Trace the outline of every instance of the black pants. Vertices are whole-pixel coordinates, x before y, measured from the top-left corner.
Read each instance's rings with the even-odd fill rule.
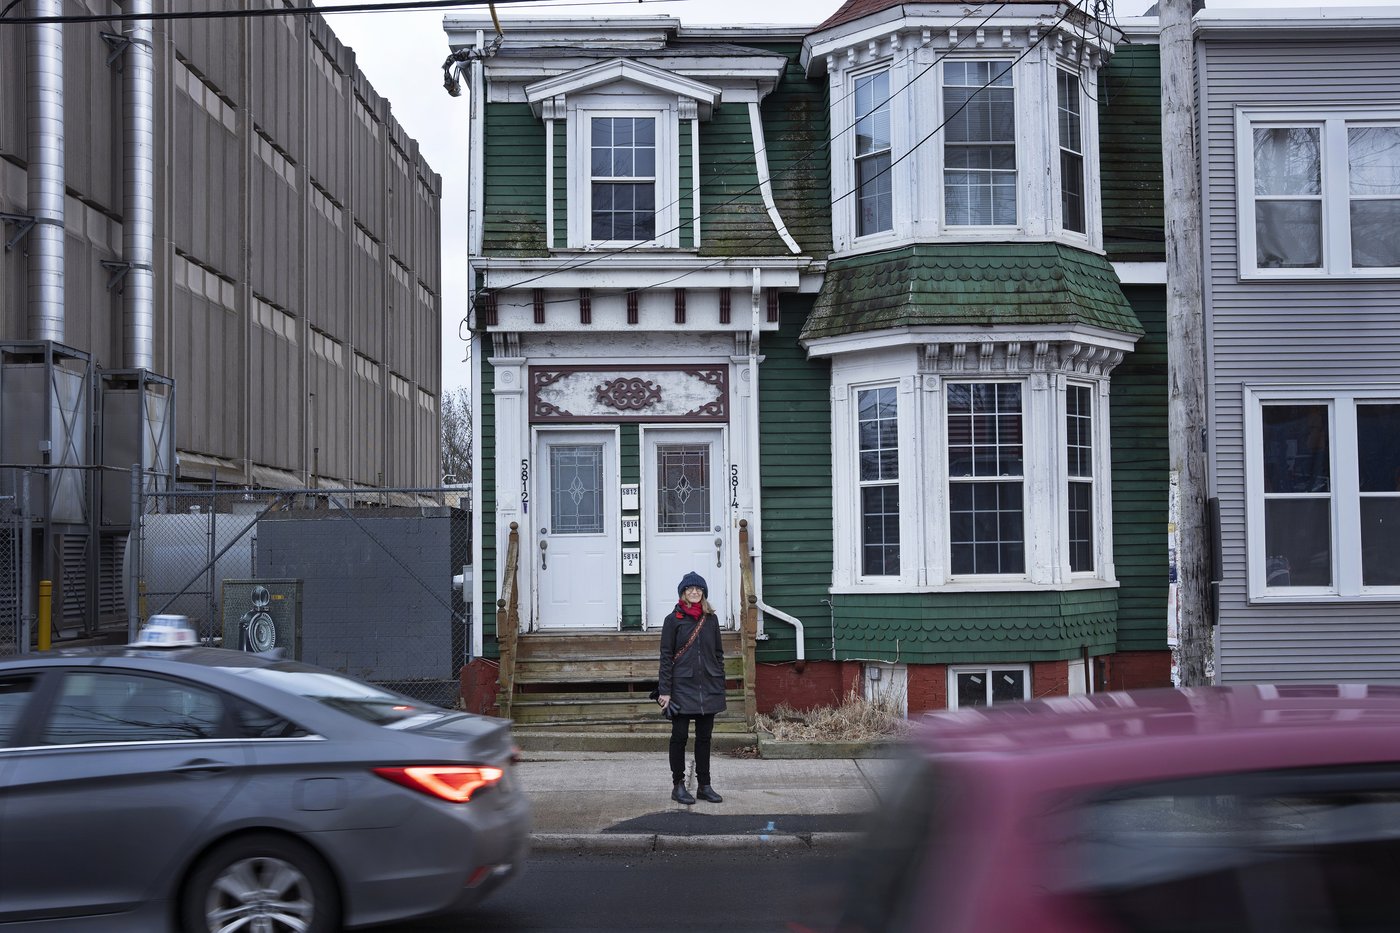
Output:
[[[691,721],[695,722],[695,762],[698,785],[707,785],[711,783],[710,770],[710,760],[711,740],[715,718],[713,713],[695,716],[675,715],[672,719],[672,730],[669,748],[670,764],[673,784],[683,782],[685,775],[685,751]]]

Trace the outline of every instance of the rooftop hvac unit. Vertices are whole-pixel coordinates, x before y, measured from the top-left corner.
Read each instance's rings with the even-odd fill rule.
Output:
[[[253,653],[281,650],[287,659],[300,659],[302,653],[301,580],[224,580],[222,586],[223,647]]]

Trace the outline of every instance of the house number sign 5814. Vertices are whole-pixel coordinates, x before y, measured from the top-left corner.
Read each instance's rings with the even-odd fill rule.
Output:
[[[736,510],[739,508],[738,490],[739,486],[739,468],[735,465],[731,465],[730,474],[731,500],[731,507]]]

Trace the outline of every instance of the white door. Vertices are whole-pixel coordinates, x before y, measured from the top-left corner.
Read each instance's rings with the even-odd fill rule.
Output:
[[[725,495],[727,473],[721,429],[671,429],[651,428],[643,431],[643,571],[645,575],[646,627],[657,628],[677,602],[677,585],[686,572],[695,571],[708,583],[708,598],[725,627],[735,626],[725,584],[730,574],[727,512]]]
[[[615,629],[620,626],[620,575],[617,444],[614,430],[539,431],[537,445],[538,506],[532,523],[538,533],[534,546],[534,566],[537,585],[537,618],[540,629],[598,628]]]

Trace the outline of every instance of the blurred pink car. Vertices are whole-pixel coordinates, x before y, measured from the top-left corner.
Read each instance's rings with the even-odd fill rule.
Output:
[[[866,849],[856,861],[842,933],[889,931],[1089,933],[1400,931],[1400,687],[1342,685],[1203,688],[1096,694],[933,714],[915,729],[909,763],[875,821]]]

